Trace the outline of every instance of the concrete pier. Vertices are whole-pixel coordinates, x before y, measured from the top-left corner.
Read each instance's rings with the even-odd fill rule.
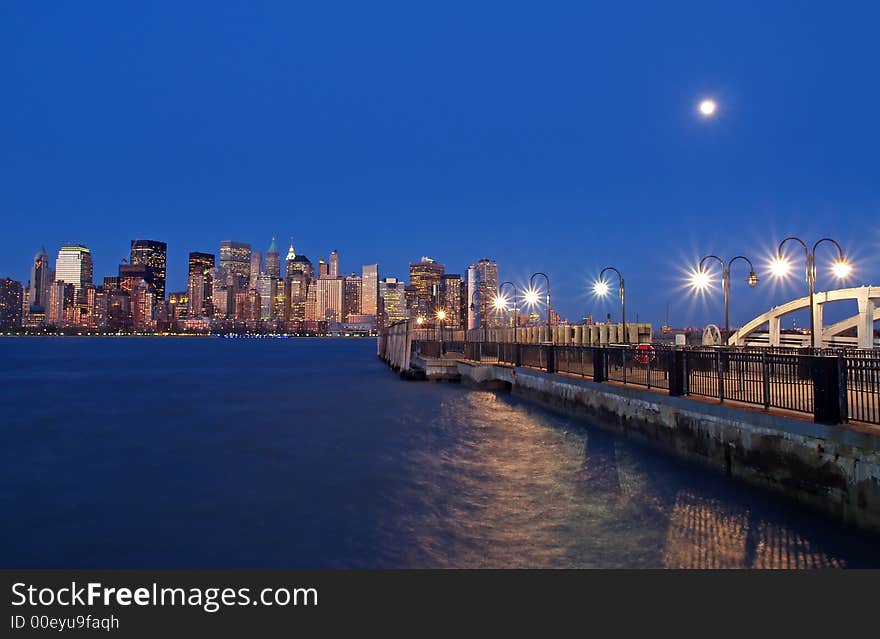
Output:
[[[479,364],[462,361],[456,367],[463,383],[481,389],[508,389],[513,393],[565,414],[586,419],[599,427],[787,496],[843,522],[880,532],[880,435],[839,426],[826,426],[762,412],[729,407],[558,375],[519,367]]]

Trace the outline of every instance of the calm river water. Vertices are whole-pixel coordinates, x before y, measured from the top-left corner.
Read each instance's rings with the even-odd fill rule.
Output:
[[[404,382],[377,360],[373,340],[160,338],[0,338],[0,508],[4,514],[0,542],[0,567],[202,568],[281,567],[779,567],[880,566],[878,538],[859,534],[772,496],[661,455],[571,419],[561,417],[506,395],[472,391],[453,384]]]

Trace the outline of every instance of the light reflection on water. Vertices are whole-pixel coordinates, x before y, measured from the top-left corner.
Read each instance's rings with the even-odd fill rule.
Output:
[[[476,392],[451,384],[402,382],[376,359],[372,341],[107,339],[0,339],[0,434],[0,510],[9,514],[0,537],[0,567],[535,567],[802,568],[880,566],[876,540],[805,512],[798,506],[635,445],[630,442],[504,394]]]

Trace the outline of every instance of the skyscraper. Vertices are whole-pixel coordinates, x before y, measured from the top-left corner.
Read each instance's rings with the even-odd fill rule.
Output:
[[[55,281],[73,285],[75,296],[85,283],[92,283],[93,271],[92,257],[89,249],[82,245],[71,244],[62,246],[57,255],[55,274]]]
[[[445,271],[445,266],[428,257],[422,257],[420,262],[410,264],[410,285],[414,290],[412,305],[414,312],[424,315],[431,314],[438,301],[441,279]]]
[[[215,255],[197,252],[190,252],[189,257],[188,284],[187,295],[187,317],[197,317],[210,316],[212,307],[212,283],[211,271],[215,266]]]
[[[330,254],[329,259],[329,277],[334,278],[339,277],[339,256],[338,251],[334,249]]]
[[[37,312],[45,312],[48,305],[49,288],[53,279],[49,257],[43,245],[34,257],[31,273],[28,296],[29,300],[29,310],[32,309]]]
[[[142,281],[146,283],[149,288],[154,288],[150,280],[151,276],[150,268],[146,265],[142,264],[121,264],[119,267],[119,288],[125,291],[131,296],[136,286]]]
[[[275,237],[273,237],[270,245],[266,253],[265,264],[265,273],[275,278],[281,278],[281,265],[280,254],[277,247]]]
[[[402,320],[408,317],[405,294],[405,287],[404,283],[394,278],[389,277],[382,280],[378,283],[378,301],[379,311],[377,317],[377,325],[380,330],[394,323]]]
[[[147,267],[147,276],[144,281],[152,285],[156,300],[164,300],[166,287],[166,275],[167,243],[151,240],[131,240],[130,265],[142,265]]]
[[[293,271],[292,268],[296,259],[297,255],[296,255],[292,239],[291,241],[289,249],[285,259],[285,277],[290,277]]]
[[[236,276],[237,280],[237,290],[244,290],[248,288],[250,282],[251,248],[250,244],[227,240],[223,240],[220,245],[220,266],[224,268],[227,272]]]
[[[323,258],[319,258],[318,265],[318,279],[329,277],[329,265]]]
[[[342,321],[349,321],[349,315],[361,315],[361,300],[362,278],[355,273],[350,274],[352,275],[344,277],[343,306],[343,310]]]
[[[468,269],[468,297],[467,302],[469,306],[473,303],[476,307],[475,311],[469,313],[468,328],[500,326],[503,322],[501,317],[493,311],[492,305],[498,292],[498,267],[497,262],[484,258],[473,264]]]
[[[339,322],[344,321],[343,312],[343,278],[333,278],[329,277],[319,278],[316,282],[316,319],[320,321],[325,320],[331,322]]]
[[[372,264],[362,266],[361,306],[361,314],[377,316],[378,276],[378,264]]]
[[[461,322],[460,311],[462,304],[462,280],[460,275],[456,274],[446,274],[442,276],[441,284],[440,305],[446,313],[446,319],[443,324],[449,328],[461,328],[462,324]]]
[[[24,293],[22,284],[9,278],[0,279],[0,330],[14,330],[20,328],[22,323],[22,301]]]
[[[250,260],[250,265],[249,288],[256,288],[257,280],[263,272],[262,267],[262,255],[258,252],[252,252]]]

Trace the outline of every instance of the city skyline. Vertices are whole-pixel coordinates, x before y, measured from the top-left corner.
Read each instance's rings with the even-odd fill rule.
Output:
[[[880,8],[867,6],[859,21],[818,5],[761,7],[760,13],[734,6],[548,7],[508,6],[502,12],[471,4],[370,8],[347,5],[344,22],[361,28],[336,30],[339,14],[325,7],[223,10],[158,2],[148,10],[121,5],[91,8],[15,6],[0,24],[0,51],[9,62],[8,99],[1,105],[3,213],[7,245],[0,254],[0,275],[20,280],[42,241],[52,253],[65,241],[84,241],[94,253],[96,273],[112,272],[133,238],[155,238],[168,244],[168,290],[184,290],[188,251],[216,252],[220,240],[238,237],[263,253],[274,235],[282,252],[291,234],[310,256],[338,249],[349,266],[380,261],[384,272],[405,279],[408,263],[429,254],[456,271],[486,255],[504,266],[504,278],[521,282],[536,270],[550,273],[561,314],[603,316],[616,306],[592,302],[592,279],[609,263],[626,275],[631,314],[662,323],[669,303],[671,324],[721,322],[720,291],[704,301],[682,296],[683,273],[707,253],[748,255],[761,269],[778,241],[790,233],[808,237],[834,236],[854,257],[853,285],[880,282],[880,178],[874,156],[880,139],[880,88],[867,82],[880,47],[870,27]],[[750,292],[735,274],[731,323],[739,323],[804,290],[795,278],[783,292],[761,284]],[[102,24],[145,24],[144,30],[105,30]],[[194,53],[187,25],[198,25],[200,46]],[[711,118],[700,106],[711,100]]]

